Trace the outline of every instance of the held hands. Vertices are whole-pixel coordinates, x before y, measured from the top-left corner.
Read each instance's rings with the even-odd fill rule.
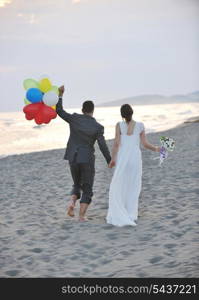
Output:
[[[59,92],[59,95],[60,97],[63,96],[63,95],[65,91],[64,85],[63,85],[58,88]]]
[[[160,152],[161,148],[158,146],[157,145],[155,153],[156,152]]]
[[[109,164],[108,167],[111,168],[115,167],[116,163],[115,160],[112,159]]]

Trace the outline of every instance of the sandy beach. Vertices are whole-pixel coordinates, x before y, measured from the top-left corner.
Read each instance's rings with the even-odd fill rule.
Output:
[[[1,175],[0,180],[1,191],[0,202],[1,211],[0,228],[0,277],[169,277],[199,277],[199,218],[198,214],[199,204],[198,166],[199,124],[196,122],[183,124],[166,132],[148,134],[149,141],[156,144],[161,135],[172,137],[176,140],[176,149],[169,156],[161,168],[158,166],[157,154],[148,150],[142,149],[143,165],[143,175],[142,190],[139,202],[139,218],[137,227],[114,227],[105,223],[108,203],[108,192],[113,170],[108,169],[102,155],[96,145],[96,171],[93,202],[88,212],[89,222],[80,223],[75,219],[66,217],[65,213],[72,183],[68,165],[63,159],[64,149],[30,153],[5,157],[0,160]],[[110,150],[113,141],[108,141]]]

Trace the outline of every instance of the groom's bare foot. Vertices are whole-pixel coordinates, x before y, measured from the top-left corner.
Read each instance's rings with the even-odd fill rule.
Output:
[[[74,217],[75,216],[74,211],[75,206],[77,198],[78,197],[73,195],[71,198],[71,200],[68,207],[67,211],[67,215],[71,217]]]
[[[87,209],[88,209],[89,204],[85,203],[80,203],[79,219],[80,222],[84,222],[89,220],[85,217]]]
[[[74,211],[74,205],[73,204],[69,204],[67,211],[67,215],[71,217],[74,217],[75,216]]]

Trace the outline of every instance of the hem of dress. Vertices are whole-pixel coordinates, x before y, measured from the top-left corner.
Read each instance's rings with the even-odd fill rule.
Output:
[[[106,220],[107,224],[108,224],[119,227],[128,226],[136,226],[138,225],[134,222],[129,223],[131,222],[128,223],[118,224],[117,224],[113,222]]]

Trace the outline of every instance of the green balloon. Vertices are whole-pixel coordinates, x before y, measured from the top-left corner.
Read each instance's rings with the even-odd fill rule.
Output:
[[[31,104],[31,102],[25,98],[24,97],[24,102],[26,105]]]
[[[25,90],[27,90],[31,88],[39,88],[39,84],[36,80],[32,79],[26,79],[25,81],[24,79],[23,85]]]
[[[51,91],[54,91],[58,96],[59,92],[58,87],[56,86],[52,86]]]

